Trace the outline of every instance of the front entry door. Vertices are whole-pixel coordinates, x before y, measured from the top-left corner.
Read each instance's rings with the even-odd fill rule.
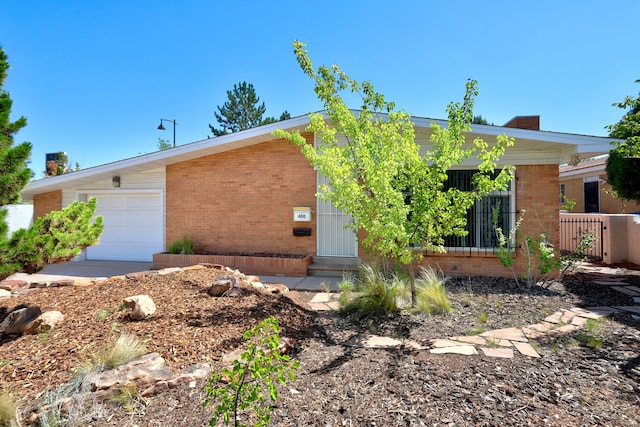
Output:
[[[352,216],[347,215],[337,208],[331,203],[317,199],[316,222],[317,220],[318,251],[317,256],[350,257],[357,257],[357,238],[355,232],[350,228],[345,228],[345,226],[353,222]],[[318,174],[317,178],[318,188],[327,182],[326,177]]]

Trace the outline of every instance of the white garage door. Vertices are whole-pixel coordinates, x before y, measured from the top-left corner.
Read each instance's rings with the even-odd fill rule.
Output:
[[[103,216],[104,228],[98,245],[87,248],[86,253],[87,260],[148,261],[152,261],[152,253],[163,252],[163,222],[162,205],[160,193],[122,193],[120,194],[89,194],[88,197],[95,197],[97,201],[96,214]]]

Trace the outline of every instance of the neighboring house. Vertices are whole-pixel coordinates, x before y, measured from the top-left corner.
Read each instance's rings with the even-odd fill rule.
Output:
[[[306,115],[268,125],[115,162],[33,182],[22,193],[23,198],[34,202],[36,217],[61,208],[76,200],[98,199],[97,213],[104,217],[104,230],[100,244],[86,249],[85,259],[150,261],[153,253],[164,251],[172,242],[185,236],[193,240],[197,248],[215,253],[273,253],[355,258],[365,255],[352,231],[343,227],[351,220],[330,204],[318,200],[315,195],[318,186],[323,180],[292,143],[273,137],[272,132],[279,128],[303,131],[310,122]],[[469,275],[504,275],[512,274],[500,265],[492,250],[494,243],[490,209],[497,207],[501,210],[500,223],[507,233],[516,221],[516,212],[527,209],[527,214],[520,230],[525,235],[536,236],[544,232],[556,243],[559,237],[558,165],[575,156],[589,158],[608,149],[610,138],[557,133],[536,130],[540,119],[533,117],[517,117],[507,125],[517,124],[528,129],[474,124],[467,141],[480,137],[491,143],[497,135],[506,133],[515,138],[515,146],[507,151],[500,162],[516,166],[516,177],[509,190],[484,198],[469,214],[469,235],[464,238],[449,239],[448,244],[453,247],[448,254],[428,257],[447,273]],[[414,117],[417,142],[426,148],[430,146],[431,123],[447,126],[446,121]],[[463,185],[477,162],[470,161],[458,170],[451,172],[449,185]],[[294,221],[298,207],[309,207],[312,211],[308,222]],[[314,143],[315,134],[305,133],[308,143]],[[294,233],[293,228],[306,228],[306,233]]]
[[[616,214],[640,212],[640,204],[633,201],[624,201],[612,195],[612,188],[607,182],[607,174],[605,169],[608,156],[604,155],[578,163],[573,166],[560,166],[560,193],[571,200],[576,201],[571,213],[597,213]]]

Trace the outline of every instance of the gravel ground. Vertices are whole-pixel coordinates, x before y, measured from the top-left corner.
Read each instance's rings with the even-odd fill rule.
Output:
[[[578,307],[633,304],[631,297],[594,284],[594,277],[586,270],[543,288],[518,286],[512,280],[488,278],[456,278],[446,285],[455,310],[447,316],[428,316],[403,313],[388,318],[357,322],[342,318],[333,312],[317,313],[307,310],[308,294],[291,292],[285,297],[246,292],[241,298],[210,298],[204,291],[219,272],[212,270],[186,271],[167,276],[145,276],[87,287],[39,289],[17,298],[0,300],[0,322],[15,306],[38,305],[44,310],[57,309],[67,316],[63,325],[46,335],[0,338],[0,381],[23,397],[21,409],[26,410],[42,399],[44,390],[51,390],[72,379],[74,371],[90,351],[114,339],[123,329],[146,340],[149,351],[158,351],[175,371],[195,362],[209,362],[218,370],[222,356],[240,346],[242,332],[270,315],[280,319],[284,335],[295,340],[294,358],[301,362],[297,381],[282,387],[273,413],[272,424],[286,426],[469,426],[536,425],[575,426],[588,425],[632,426],[640,424],[640,323],[627,314],[614,314],[591,331],[585,330],[566,336],[532,342],[542,357],[538,359],[517,355],[511,360],[484,356],[438,355],[405,347],[387,350],[344,346],[348,338],[365,333],[411,339],[427,345],[430,339],[475,333],[482,330],[532,325],[557,310]],[[110,426],[157,426],[208,425],[212,409],[200,407],[205,395],[204,382],[193,388],[178,388],[147,399],[140,398],[125,405],[110,403],[96,404],[74,417],[75,425]],[[149,293],[159,308],[152,320],[130,323],[119,308],[125,296]],[[640,286],[640,271],[617,267],[609,272]],[[585,337],[598,338],[602,343],[593,347],[586,345]]]

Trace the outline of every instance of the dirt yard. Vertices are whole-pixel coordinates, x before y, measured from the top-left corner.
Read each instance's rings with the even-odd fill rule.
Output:
[[[283,295],[268,295],[247,290],[238,298],[212,298],[205,291],[221,271],[210,269],[174,273],[164,276],[155,274],[79,287],[38,288],[18,297],[0,299],[0,323],[14,308],[36,305],[44,310],[60,310],[66,320],[47,334],[0,337],[0,383],[20,396],[23,414],[44,401],[46,394],[73,379],[76,369],[91,352],[115,340],[123,330],[145,341],[149,352],[158,352],[175,371],[197,362],[210,363],[214,369],[221,369],[221,357],[242,345],[242,333],[270,315],[279,319],[284,336],[294,339],[294,358],[300,362],[297,381],[282,387],[273,412],[272,424],[280,426],[471,426],[534,425],[573,426],[584,425],[633,426],[640,424],[640,323],[628,314],[614,314],[599,324],[597,329],[533,341],[540,359],[517,354],[511,359],[443,354],[409,348],[377,349],[345,346],[348,339],[363,333],[414,340],[428,347],[431,340],[499,328],[520,327],[536,323],[557,310],[578,307],[631,305],[632,297],[593,283],[593,276],[580,272],[546,288],[516,286],[512,280],[483,278],[456,278],[446,285],[455,310],[447,316],[430,316],[402,313],[391,317],[355,323],[332,312],[313,312],[306,303],[313,295],[293,291]],[[208,426],[212,408],[202,408],[206,382],[201,380],[194,388],[183,386],[148,398],[138,398],[128,405],[97,401],[65,425],[116,426]],[[149,320],[130,322],[121,306],[126,296],[149,294],[159,309]],[[618,267],[610,272],[636,286],[640,286],[640,271]],[[584,334],[598,338],[601,345],[588,346]]]

